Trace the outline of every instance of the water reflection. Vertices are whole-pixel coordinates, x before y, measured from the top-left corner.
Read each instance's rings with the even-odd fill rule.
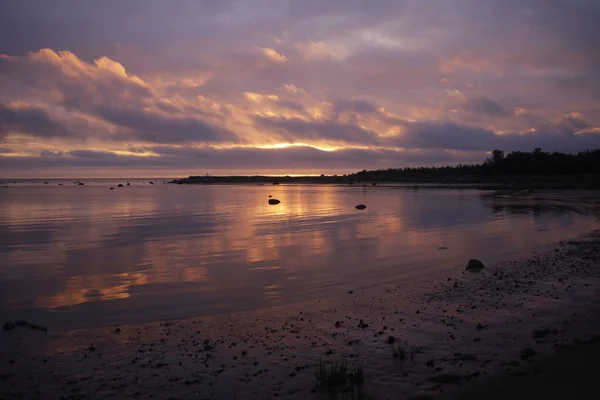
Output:
[[[270,305],[325,295],[335,288],[353,287],[395,279],[414,279],[433,271],[455,268],[469,258],[478,257],[490,262],[501,261],[531,251],[535,247],[589,231],[595,222],[575,208],[540,202],[517,202],[481,196],[478,191],[426,190],[417,191],[394,188],[358,188],[326,186],[208,186],[186,187],[175,186],[135,187],[114,191],[94,185],[87,187],[21,187],[2,193],[0,216],[0,298],[3,314],[24,318],[29,314],[42,323],[72,325],[166,318]],[[268,194],[282,201],[278,206],[267,205]],[[354,204],[368,203],[366,212],[355,211]]]

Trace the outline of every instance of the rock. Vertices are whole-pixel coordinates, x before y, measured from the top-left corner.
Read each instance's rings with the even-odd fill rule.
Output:
[[[396,338],[393,336],[389,336],[387,340],[387,344],[390,344],[391,345],[395,343]]]
[[[130,183],[127,183],[127,186],[130,186]]]
[[[358,325],[358,327],[364,329],[368,327],[369,325],[367,324],[361,319]]]
[[[114,190],[114,187],[110,187],[110,190]]]
[[[481,271],[484,267],[484,264],[480,261],[476,259],[470,259],[468,262],[466,269],[467,270],[473,272],[477,272]]]
[[[119,184],[116,186],[120,187],[124,187],[123,184]]]
[[[359,210],[364,210],[368,207],[367,206],[363,204],[359,204],[358,206],[357,204],[355,208]]]
[[[10,330],[14,329],[17,326],[14,323],[10,322],[5,322],[3,326],[3,330],[7,331]]]
[[[151,185],[153,185],[155,184],[151,181],[149,181],[150,186]]]
[[[83,182],[79,182],[78,185],[84,185],[84,183]]]
[[[280,200],[276,199],[269,199],[267,204],[274,205],[280,204]]]

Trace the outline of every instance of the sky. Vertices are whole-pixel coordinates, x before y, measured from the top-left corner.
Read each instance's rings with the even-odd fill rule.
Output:
[[[577,152],[600,147],[600,0],[582,0],[118,0],[88,1],[68,0],[14,0],[0,4],[0,177],[54,177],[185,176],[197,174],[342,174],[364,169],[483,162],[493,149],[530,151],[537,147],[547,151]]]

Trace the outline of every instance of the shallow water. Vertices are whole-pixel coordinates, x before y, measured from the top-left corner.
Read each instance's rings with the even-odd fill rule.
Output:
[[[327,296],[389,281],[418,282],[445,271],[462,268],[469,258],[477,258],[488,264],[520,258],[557,241],[579,237],[598,225],[598,218],[574,202],[492,198],[475,189],[454,190],[335,186],[265,185],[203,185],[189,186],[163,185],[161,181],[131,180],[131,187],[116,188],[118,182],[85,180],[85,187],[69,181],[11,183],[0,191],[0,316],[3,320],[18,318],[58,327],[80,327],[192,316],[277,305]],[[267,203],[269,194],[282,202],[273,207]],[[360,212],[353,207],[361,202],[369,206]]]

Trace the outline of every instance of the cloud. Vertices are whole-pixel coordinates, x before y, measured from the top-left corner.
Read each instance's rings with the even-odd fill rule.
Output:
[[[271,48],[260,48],[261,52],[269,59],[273,61],[282,63],[287,61],[287,57],[285,55],[278,53],[275,49]]]
[[[347,112],[352,112],[362,114],[370,114],[378,112],[375,106],[371,103],[365,100],[351,100],[339,99],[334,102],[334,112],[336,115],[340,113]]]
[[[45,152],[41,159],[88,165],[91,157],[81,157],[82,141],[87,150],[107,152],[102,165],[119,162],[141,165],[178,165],[183,156],[165,155],[110,159],[115,152],[127,148],[206,146],[204,157],[219,166],[223,163],[209,154],[246,157],[264,170],[264,159],[279,163],[272,153],[258,153],[265,159],[251,158],[248,152],[222,152],[223,147],[281,146],[291,143],[353,151],[368,147],[371,153],[355,153],[357,157],[376,155],[400,163],[429,151],[432,161],[451,154],[460,162],[494,148],[528,150],[539,146],[546,150],[576,151],[600,146],[600,54],[595,38],[600,36],[600,2],[585,0],[387,0],[344,0],[288,2],[269,0],[226,0],[218,2],[166,2],[155,0],[122,2],[107,0],[101,5],[82,2],[32,0],[7,4],[0,16],[0,101],[2,117],[0,136],[11,157],[24,151],[23,141],[27,139],[27,153]],[[328,152],[314,156],[337,165],[341,153]],[[310,150],[304,150],[297,157],[314,157]],[[278,150],[289,156],[293,149]]]
[[[360,127],[355,125],[344,124],[329,120],[321,121],[315,120],[309,121],[298,118],[255,117],[255,122],[258,127],[272,131],[279,135],[281,139],[292,143],[296,142],[320,140],[327,140],[335,142],[354,144],[371,145],[377,144],[379,140],[377,133]]]
[[[293,146],[282,149],[237,148],[221,149],[206,147],[199,148],[159,146],[145,149],[157,155],[150,156],[120,155],[108,152],[81,150],[75,150],[65,154],[21,157],[0,157],[0,167],[16,170],[83,168],[99,168],[116,170],[126,168],[151,169],[187,169],[192,174],[197,171],[215,169],[229,173],[233,171],[239,174],[246,174],[248,170],[260,169],[274,171],[296,171],[300,172],[313,171],[338,171],[353,172],[358,169],[385,168],[407,165],[418,165],[445,164],[466,160],[470,162],[480,162],[485,159],[486,154],[482,152],[469,154],[460,152],[407,150],[403,151],[380,149],[375,150],[363,149],[350,149],[335,151],[325,151],[305,146]]]
[[[28,105],[18,106],[14,106],[6,105],[0,102],[0,138],[7,136],[10,133],[16,133],[43,138],[68,137],[74,135],[67,128],[49,116],[45,110],[37,107]]]
[[[101,107],[96,111],[96,115],[114,124],[127,129],[126,133],[118,136],[123,140],[135,140],[156,143],[203,143],[226,142],[241,142],[239,138],[224,128],[219,128],[195,118],[166,116],[156,113],[141,110],[106,107]]]
[[[587,125],[582,121],[575,118],[565,118],[555,124],[547,123],[535,131],[522,134],[516,133],[508,133],[500,134],[488,129],[463,126],[451,122],[441,123],[419,122],[406,124],[401,135],[388,138],[389,143],[395,146],[401,147],[423,149],[450,149],[464,151],[490,151],[494,149],[501,149],[507,151],[530,151],[539,146],[546,151],[573,152],[583,151],[600,147],[600,132],[581,132]]]
[[[475,98],[469,100],[467,104],[467,108],[475,113],[480,114],[484,116],[497,117],[507,117],[511,116],[511,112],[506,109],[500,104],[494,101],[484,98]]]

